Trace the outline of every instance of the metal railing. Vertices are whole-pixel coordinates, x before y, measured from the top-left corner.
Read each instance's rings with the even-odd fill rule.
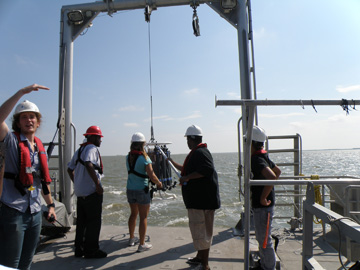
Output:
[[[360,202],[357,198],[359,198],[360,186],[360,185],[350,185],[345,188],[345,207],[344,211],[346,216],[350,217],[360,224]],[[346,236],[346,256],[348,260],[352,260],[352,237],[350,237]],[[355,201],[352,195],[356,195],[355,196]],[[359,255],[357,254],[353,254],[357,256]],[[351,194],[353,192],[356,194]]]
[[[300,134],[294,135],[268,136],[266,143],[266,149],[268,153],[293,153],[293,162],[281,162],[283,163],[276,162],[276,165],[280,167],[293,167],[293,176],[300,176],[302,173],[302,140]],[[276,195],[281,200],[278,200],[277,206],[284,207],[293,207],[293,216],[297,218],[302,218],[301,208],[301,204],[304,194],[301,193],[301,186],[296,186],[291,190],[285,188],[285,186],[283,190],[275,190]],[[270,149],[270,145],[269,140],[293,140],[293,148],[283,149]],[[293,218],[290,216],[278,215],[273,218],[280,219],[288,219]],[[281,202],[287,197],[293,197],[293,202],[289,203]]]
[[[341,231],[341,234],[345,236],[348,241],[350,238],[360,244],[360,225],[352,220],[326,208],[316,203],[315,202],[314,187],[313,183],[308,183],[306,195],[306,199],[303,203],[304,212],[303,217],[303,232],[302,269],[315,269],[317,270],[324,269],[316,260],[313,255],[313,217],[315,216],[321,219],[324,223],[331,224],[335,224],[339,231]],[[339,182],[334,182],[331,184],[345,184],[341,181]],[[343,264],[340,257],[340,261],[344,269],[346,269]],[[346,256],[349,260],[350,251]],[[354,180],[355,182],[359,182],[358,180]],[[340,249],[338,252],[341,253]]]
[[[335,180],[334,179],[310,180],[249,180],[250,186],[255,185],[307,185],[306,198],[303,202],[303,240],[302,263],[302,269],[314,269],[318,270],[323,269],[313,256],[313,220],[314,216],[320,218],[324,223],[331,224],[335,222],[341,233],[347,237],[351,237],[352,241],[360,242],[360,225],[357,223],[315,202],[314,184],[325,185],[358,185],[360,184],[360,179],[355,179],[342,178]]]

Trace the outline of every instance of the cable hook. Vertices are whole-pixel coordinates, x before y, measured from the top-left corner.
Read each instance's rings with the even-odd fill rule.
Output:
[[[312,106],[316,113],[317,113],[317,111],[314,104],[313,100],[311,100]]]
[[[191,6],[193,9],[192,28],[193,27],[194,34],[196,37],[200,36],[199,17],[198,19],[196,8],[197,10],[197,6],[199,6],[199,4],[197,2],[193,1],[193,4],[192,2]]]
[[[149,23],[150,22],[150,18],[152,10],[152,9],[148,4],[145,8],[145,12],[144,13],[145,17],[145,21]]]

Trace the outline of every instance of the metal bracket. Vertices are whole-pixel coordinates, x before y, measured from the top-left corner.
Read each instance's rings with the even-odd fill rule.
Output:
[[[61,145],[65,146],[65,108],[62,108],[62,112],[60,118],[59,126],[60,132],[59,132],[61,140]]]
[[[153,10],[157,10],[156,3],[151,0],[147,0],[146,3],[145,11],[144,13],[145,17],[145,21],[149,23],[150,21],[150,17]]]
[[[104,1],[107,5],[107,12],[110,17],[112,17],[112,14],[116,12],[116,9],[113,7],[111,10],[110,3],[113,3],[113,0],[104,0]]]

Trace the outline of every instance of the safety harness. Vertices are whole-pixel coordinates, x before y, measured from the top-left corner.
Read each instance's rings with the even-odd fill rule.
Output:
[[[26,193],[25,189],[26,189],[33,185],[33,181],[35,172],[33,172],[32,167],[30,155],[30,151],[26,141],[21,141],[20,137],[20,133],[14,132],[18,141],[19,161],[20,165],[20,169],[18,174],[8,172],[4,172],[4,178],[10,179],[14,179],[14,184],[16,188],[21,194],[23,197]],[[41,182],[43,191],[45,195],[49,194],[47,184],[51,183],[51,180],[48,167],[47,158],[46,152],[42,143],[39,138],[35,137],[34,140],[38,149],[38,154],[41,167]]]
[[[137,160],[140,155],[142,155],[144,154],[140,151],[135,150],[131,150],[128,156],[128,161],[129,167],[128,174],[134,174],[139,177],[144,178],[149,178],[149,176],[145,174],[142,174],[136,171],[135,172],[135,168],[136,162]],[[134,161],[131,165],[130,160],[130,155],[134,156]]]
[[[81,154],[87,145],[91,144],[93,143],[88,142],[81,144],[81,145],[78,152],[78,157],[75,163],[76,166],[78,162],[84,166],[85,166],[85,162],[81,159]],[[100,153],[98,149],[97,150],[99,155],[100,163],[100,167],[98,164],[94,164],[92,163],[95,170],[97,170],[99,174],[103,174],[103,165]]]

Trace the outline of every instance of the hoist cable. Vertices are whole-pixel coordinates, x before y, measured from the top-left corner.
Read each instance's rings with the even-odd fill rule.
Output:
[[[151,55],[151,40],[150,25],[150,21],[148,21],[148,39],[149,57],[149,74],[150,92],[150,96],[151,114],[151,137],[150,142],[154,142],[155,138],[154,140],[153,122],[153,110],[152,93],[152,72]]]

